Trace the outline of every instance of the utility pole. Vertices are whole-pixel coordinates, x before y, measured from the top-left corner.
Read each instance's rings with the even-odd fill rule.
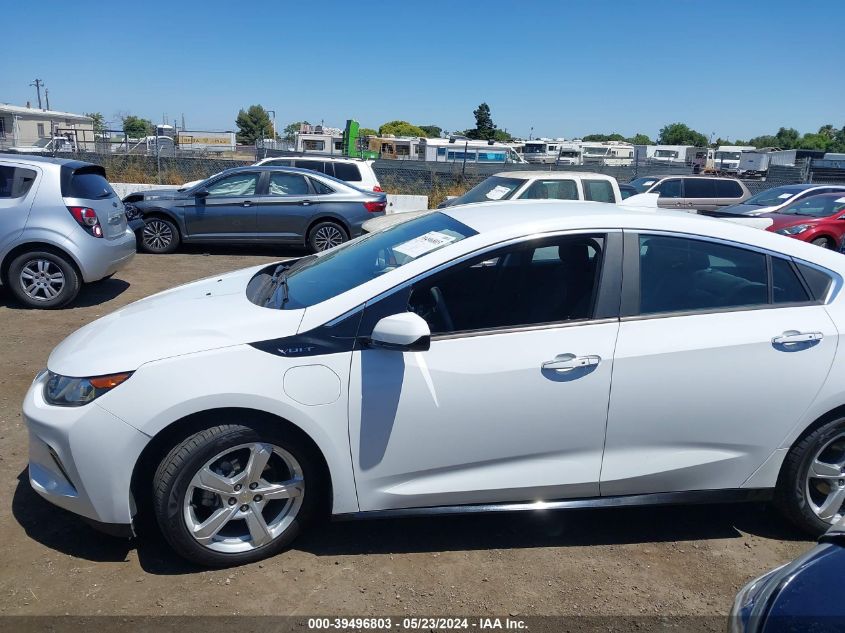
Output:
[[[45,94],[46,106],[47,110],[50,110],[49,93],[49,89],[45,88]]]
[[[38,99],[38,105],[39,109],[43,109],[42,106],[41,93],[41,89],[44,85],[43,81],[39,79],[35,79],[34,82],[28,85],[36,87]]]

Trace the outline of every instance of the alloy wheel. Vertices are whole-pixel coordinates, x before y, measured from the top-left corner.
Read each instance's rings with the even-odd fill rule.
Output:
[[[145,224],[142,234],[143,242],[150,248],[156,250],[162,250],[167,248],[173,241],[173,232],[170,226],[163,221],[154,219]]]
[[[184,520],[190,534],[201,545],[217,552],[230,553],[246,552],[267,545],[283,533],[296,517],[302,504],[305,486],[302,468],[297,460],[288,452],[276,445],[256,442],[226,449],[205,463],[193,477],[186,492],[183,508]]]
[[[30,298],[36,301],[48,301],[53,299],[61,293],[65,286],[65,275],[59,266],[51,260],[38,258],[28,261],[22,268],[18,278],[25,294]]]
[[[813,512],[822,520],[828,523],[834,523],[842,517],[845,504],[845,432],[842,432],[824,445],[815,455],[808,470],[806,484],[807,501]]]
[[[335,247],[341,244],[345,241],[345,236],[339,228],[329,225],[318,228],[314,236],[314,243],[316,250],[321,251],[327,250]]]

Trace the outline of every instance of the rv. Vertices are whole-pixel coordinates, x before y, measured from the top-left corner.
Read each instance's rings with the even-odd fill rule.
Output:
[[[629,166],[633,164],[634,153],[634,149],[633,145],[616,141],[609,141],[605,142],[581,142],[582,164],[598,164],[608,166]]]
[[[559,147],[565,139],[551,139],[542,138],[538,139],[530,140],[524,142],[523,156],[526,162],[536,164],[553,164],[557,162],[559,151]]]
[[[721,172],[735,173],[738,172],[742,152],[749,151],[756,151],[756,147],[752,146],[719,146],[715,152],[714,163],[714,170]]]
[[[571,142],[567,142],[559,144],[559,149],[557,161],[558,165],[574,166],[583,164],[583,159],[581,143]]]
[[[418,160],[434,162],[508,163],[526,163],[524,159],[516,153],[512,147],[505,143],[452,137],[448,139],[420,138],[417,150],[417,156]]]
[[[416,160],[419,153],[419,146],[421,139],[417,137],[400,137],[386,136],[384,137],[370,137],[368,140],[368,147],[370,152],[376,154],[379,158],[391,160]]]
[[[647,147],[647,158],[649,162],[667,165],[692,165],[697,151],[701,149],[693,146],[683,145],[658,145]]]

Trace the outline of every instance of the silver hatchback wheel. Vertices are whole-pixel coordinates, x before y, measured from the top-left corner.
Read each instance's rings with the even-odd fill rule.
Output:
[[[155,250],[164,250],[168,248],[173,241],[174,236],[171,226],[167,223],[156,219],[152,219],[146,223],[142,231],[142,238],[145,245],[149,248]]]
[[[193,477],[186,491],[183,507],[183,517],[189,533],[202,546],[221,553],[242,553],[267,545],[283,534],[296,517],[301,507],[305,490],[303,471],[299,463],[289,452],[274,444],[255,442],[227,449],[206,462]]]
[[[314,245],[317,251],[323,251],[338,246],[344,242],[346,238],[344,233],[337,227],[333,225],[327,224],[319,228],[315,233],[313,239]]]
[[[808,504],[814,513],[822,520],[828,523],[834,523],[842,517],[845,504],[845,432],[842,432],[826,443],[816,454],[810,464],[806,479],[806,492]]]
[[[57,297],[65,287],[65,275],[59,266],[53,261],[38,258],[26,262],[19,273],[19,281],[24,294],[33,300],[42,302],[49,301]]]

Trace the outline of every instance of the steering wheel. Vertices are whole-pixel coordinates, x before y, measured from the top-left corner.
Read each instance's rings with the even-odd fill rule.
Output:
[[[431,296],[434,301],[434,305],[432,310],[432,314],[438,317],[442,323],[445,331],[449,332],[454,331],[454,324],[446,304],[442,291],[437,286],[433,286],[428,290]]]

